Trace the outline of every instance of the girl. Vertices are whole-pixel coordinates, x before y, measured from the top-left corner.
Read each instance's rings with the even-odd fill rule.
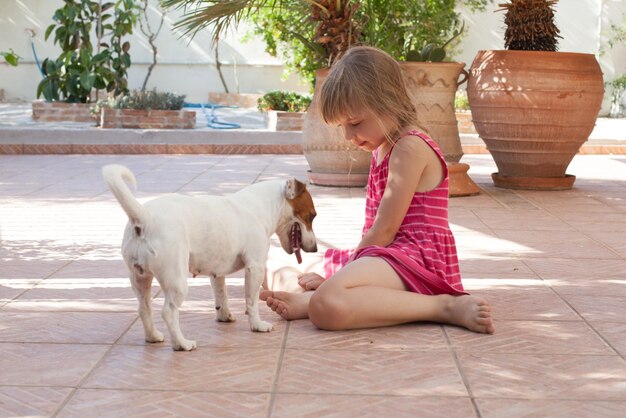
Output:
[[[346,139],[362,149],[373,153],[367,189],[365,222],[362,239],[355,250],[327,250],[324,257],[326,280],[318,274],[308,273],[299,277],[299,284],[307,291],[298,293],[263,290],[260,295],[270,308],[287,320],[309,318],[319,329],[338,330],[386,326],[417,321],[428,321],[458,325],[480,333],[494,333],[490,306],[483,299],[465,294],[461,281],[454,239],[448,225],[448,174],[446,164],[435,142],[417,129],[416,111],[408,95],[400,66],[391,56],[376,48],[360,46],[352,48],[332,67],[319,95],[320,111],[326,123],[340,125]]]

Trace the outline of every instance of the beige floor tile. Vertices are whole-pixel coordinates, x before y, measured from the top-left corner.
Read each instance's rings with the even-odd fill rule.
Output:
[[[76,386],[87,373],[92,369],[108,350],[110,346],[90,344],[55,344],[23,343],[0,343],[0,357],[2,364],[2,373],[0,373],[0,385],[39,386]]]
[[[28,387],[6,386],[0,388],[0,416],[5,417],[40,417],[53,416],[54,412],[59,408],[64,400],[71,393],[72,389],[68,387],[64,388],[60,387]]]
[[[501,280],[469,280],[465,287],[471,293],[487,300],[492,308],[492,314],[496,320],[582,320],[579,316],[551,289],[543,281],[537,280]]]
[[[138,417],[170,417],[175,418],[184,417],[244,418],[267,417],[270,395],[265,393],[252,394],[244,393],[219,393],[197,392],[165,391],[117,390],[93,389],[79,389],[60,412],[57,416],[61,418],[108,417],[114,418],[123,417],[127,418]]]
[[[4,311],[2,315],[2,324],[0,328],[0,342],[84,343],[95,344],[112,344],[120,337],[137,317],[137,315],[130,313],[78,312],[36,312]]]
[[[515,253],[526,258],[534,257],[539,258],[558,258],[563,257],[589,259],[614,259],[619,257],[605,246],[590,238],[583,233],[576,231],[548,231],[544,232],[530,231],[516,231],[500,229],[495,231],[498,237],[504,240],[513,242],[519,245],[520,249],[515,250]]]
[[[469,384],[471,392],[477,398],[566,399],[589,400],[626,400],[626,363],[618,356],[524,354],[458,353],[460,367]]]
[[[278,386],[278,392],[283,393],[316,394],[342,394],[412,396],[468,396],[451,353],[416,352],[412,351],[385,350],[306,350],[288,349],[284,356]]]
[[[282,346],[287,322],[275,314],[265,315],[261,318],[271,323],[274,328],[270,333],[252,332],[247,317],[243,312],[243,306],[241,310],[231,311],[236,316],[236,321],[229,323],[217,322],[215,313],[203,313],[180,311],[180,325],[185,337],[196,341],[199,347],[210,347],[273,348],[277,349]],[[118,343],[132,345],[151,345],[144,340],[143,324],[138,319]],[[165,335],[164,345],[171,346],[170,337],[165,324],[161,317],[161,310],[157,309],[153,314],[157,328]]]
[[[617,273],[626,271],[626,260],[622,259],[604,259],[598,260],[571,256],[570,258],[566,257],[539,259],[526,258],[522,261],[542,278],[567,278],[571,277],[590,278],[599,278],[607,276],[613,276]]]
[[[502,417],[511,418],[543,418],[547,417],[556,418],[570,418],[574,417],[599,418],[614,418],[623,417],[626,409],[626,401],[591,401],[561,400],[545,400],[547,399],[536,400],[503,399],[477,399],[476,402],[483,418],[498,418]]]
[[[279,356],[279,350],[271,349],[241,349],[206,347],[201,347],[191,352],[174,352],[169,345],[158,344],[149,346],[117,346],[112,349],[84,383],[83,388],[130,389],[200,391],[219,391],[262,392],[271,387]]]
[[[33,288],[24,293],[3,308],[10,310],[45,311],[100,311],[137,312],[137,301],[128,279],[46,279]],[[153,295],[160,289],[153,286]]]
[[[622,323],[609,322],[599,321],[600,322],[592,321],[591,325],[615,350],[623,356],[626,356],[626,323],[622,322]]]
[[[459,328],[445,327],[454,350],[458,352],[478,353],[557,354],[578,354],[611,355],[616,354],[585,322],[551,321],[495,321],[496,333],[492,335],[487,335],[468,332]]]
[[[471,400],[465,397],[431,397],[423,396],[415,397],[395,396],[391,397],[379,396],[327,395],[278,394],[274,402],[272,417],[277,418],[372,418],[390,417],[397,418],[413,418],[417,417],[430,418],[440,417],[445,418],[468,418],[476,416]]]
[[[589,277],[577,277],[575,276],[551,279],[553,278],[545,278],[546,283],[554,289],[561,296],[573,295],[602,296],[613,296],[626,297],[626,276],[620,275],[621,276]]]
[[[563,298],[584,318],[589,321],[604,321],[626,323],[626,304],[624,298],[620,296],[601,296],[575,295],[564,295]]]
[[[365,349],[380,350],[443,351],[448,351],[448,346],[440,326],[432,324],[410,324],[399,326],[372,329],[341,331],[330,331],[318,330],[309,320],[301,320],[297,321],[291,321],[288,333],[287,348],[292,349],[355,350]]]

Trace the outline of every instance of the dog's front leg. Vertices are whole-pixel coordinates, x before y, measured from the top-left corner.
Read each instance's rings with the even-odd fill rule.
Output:
[[[210,278],[211,282],[211,286],[213,290],[214,297],[217,321],[222,322],[231,322],[235,321],[235,317],[231,313],[228,306],[228,299],[224,276],[215,277],[211,276]]]
[[[272,324],[261,320],[259,314],[259,307],[258,303],[260,290],[262,284],[264,280],[265,269],[263,265],[259,267],[246,267],[245,272],[245,287],[246,313],[248,314],[250,326],[252,331],[265,332],[270,332],[273,328]]]

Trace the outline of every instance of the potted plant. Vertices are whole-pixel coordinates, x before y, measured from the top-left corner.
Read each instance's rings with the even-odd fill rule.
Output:
[[[245,18],[254,22],[272,54],[278,54],[281,49],[288,68],[294,68],[314,81],[313,102],[307,114],[303,131],[303,151],[310,167],[309,180],[315,184],[330,185],[361,186],[366,183],[371,159],[371,155],[346,142],[339,128],[326,126],[322,121],[317,111],[315,90],[321,86],[332,63],[353,44],[367,44],[379,47],[401,61],[406,60],[410,52],[416,50],[425,50],[425,39],[442,46],[457,30],[458,14],[454,11],[455,1],[436,3],[418,1],[408,2],[401,0],[282,0],[253,0],[228,3],[210,2],[205,6],[191,0],[166,0],[165,5],[185,8],[186,16],[176,25],[185,27],[188,32],[194,32],[210,24],[214,24],[216,36],[231,25]],[[468,4],[477,7],[483,6],[490,0],[463,0]],[[446,111],[454,120],[449,124],[456,129],[453,106]],[[457,162],[462,154],[457,130],[455,140],[458,147]],[[439,54],[443,49],[436,49],[430,60],[443,59]],[[420,76],[414,79],[419,84],[425,79]],[[455,78],[454,89],[458,86]],[[415,94],[417,101],[420,94]]]
[[[192,111],[183,111],[184,96],[166,92],[157,92],[155,88],[151,91],[134,91],[130,94],[107,99],[98,102],[93,111],[99,116],[99,124],[102,128],[167,129],[190,129],[195,127],[196,121],[196,114]]]
[[[611,105],[609,115],[609,117],[616,118],[622,117],[625,115],[626,101],[626,74],[623,74],[610,82],[605,83],[612,89],[611,94]]]
[[[54,33],[54,43],[60,46],[62,50],[59,56],[55,59],[46,58],[42,63],[43,79],[37,87],[37,98],[43,96],[46,102],[33,102],[33,119],[64,120],[62,116],[66,114],[76,121],[91,121],[90,104],[97,99],[98,91],[105,90],[115,95],[128,93],[127,72],[131,64],[129,52],[130,43],[122,40],[126,35],[131,34],[136,18],[136,5],[133,0],[104,1],[88,0],[66,0],[63,6],[55,11],[53,18],[55,22],[48,26],[45,33],[46,40]],[[57,118],[44,115],[49,112],[58,114]],[[80,119],[76,118],[80,114]]]
[[[294,92],[284,91],[271,91],[259,98],[257,107],[259,111],[264,113],[269,130],[278,131],[301,131],[303,126],[304,117],[311,102],[311,97]]]
[[[554,6],[558,0],[512,0],[500,5],[505,12],[505,50],[479,51],[472,63],[467,91],[474,124],[478,133],[486,144],[498,168],[498,172],[491,175],[496,187],[520,189],[553,190],[571,189],[576,177],[565,173],[568,165],[592,131],[600,108],[604,92],[602,73],[594,54],[557,52],[559,32],[554,20]]]

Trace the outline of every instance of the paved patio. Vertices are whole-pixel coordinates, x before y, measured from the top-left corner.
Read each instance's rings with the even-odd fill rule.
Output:
[[[209,279],[192,278],[189,298],[183,306],[181,321],[185,335],[198,341],[198,349],[189,353],[172,352],[169,341],[147,346],[136,312],[136,304],[120,254],[119,245],[126,218],[100,177],[100,166],[113,162],[125,164],[137,174],[140,201],[168,192],[197,193],[229,193],[258,180],[291,176],[306,178],[307,163],[302,155],[0,155],[0,416],[111,417],[153,416],[206,417],[624,417],[626,401],[626,156],[578,155],[567,171],[578,176],[574,190],[561,192],[510,191],[493,188],[488,174],[496,169],[490,155],[466,155],[463,160],[471,165],[470,174],[483,190],[479,196],[452,199],[450,212],[466,288],[487,298],[494,307],[497,332],[494,336],[479,335],[451,326],[416,324],[380,329],[329,333],[315,329],[307,320],[285,322],[262,305],[262,316],[274,324],[275,330],[268,334],[250,333],[244,311],[241,273],[227,279],[237,323],[216,323]],[[359,238],[364,200],[362,189],[310,187],[320,216],[314,221],[321,251],[330,246],[356,245]],[[270,254],[273,265],[296,263],[281,252],[276,240]],[[165,331],[159,314],[163,296],[155,284],[154,303],[158,326]],[[303,269],[313,269],[320,255],[304,254]]]

